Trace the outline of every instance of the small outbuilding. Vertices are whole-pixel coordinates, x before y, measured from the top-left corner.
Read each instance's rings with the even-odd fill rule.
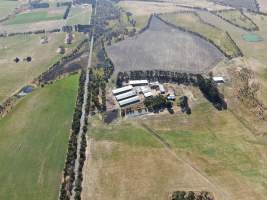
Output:
[[[218,76],[216,77],[212,77],[213,81],[217,83],[225,83],[225,81],[223,77]]]

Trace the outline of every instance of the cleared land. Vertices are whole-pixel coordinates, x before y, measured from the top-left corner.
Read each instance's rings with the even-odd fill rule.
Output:
[[[13,0],[7,1],[9,0],[5,1],[7,0],[0,0],[0,19],[4,18],[5,17],[14,11],[15,9],[19,4],[17,1],[11,1]]]
[[[211,41],[217,46],[227,55],[231,57],[236,57],[240,54],[237,48],[225,31],[209,24],[204,22],[199,16],[197,13],[193,12],[183,12],[181,13],[173,13],[161,15],[160,16],[163,20],[174,25],[199,34]]]
[[[234,24],[242,28],[254,30],[258,28],[257,27],[255,23],[249,18],[239,10],[229,10],[225,11],[219,11],[215,13],[220,16],[229,22]]]
[[[76,6],[71,8],[67,21],[67,25],[71,25],[80,24],[85,25],[89,24],[90,16],[91,16],[92,8],[91,6]]]
[[[260,11],[263,12],[267,13],[267,1],[265,0],[257,0],[258,4],[259,2]]]
[[[65,33],[54,33],[52,34],[48,34],[48,44],[41,44],[40,41],[42,35],[35,35],[4,37],[0,38],[0,102],[1,102],[22,87],[23,85],[28,84],[35,78],[50,67],[50,65],[57,61],[62,55],[56,53],[57,48],[62,44],[64,47],[64,43]],[[79,43],[84,36],[79,34],[75,34],[76,36],[72,45],[65,45],[67,49],[67,53]],[[28,56],[32,56],[32,61],[28,63],[22,59]],[[21,59],[19,63],[15,63],[13,60],[17,57]]]
[[[14,18],[12,18],[6,22],[7,25],[22,24],[38,22],[43,21],[49,21],[62,19],[65,11],[66,9],[66,7],[62,7],[58,8],[47,8],[37,9],[16,15]]]
[[[115,44],[107,48],[107,51],[115,66],[115,71],[144,70],[163,69],[168,70],[192,72],[200,72],[214,67],[217,63],[223,59],[223,54],[213,45],[201,38],[185,32],[172,28],[153,16],[148,30],[141,34],[133,38],[130,38]]]
[[[57,199],[61,180],[62,171],[64,164],[72,118],[78,87],[78,76],[76,75],[59,81],[44,88],[38,89],[20,101],[11,112],[8,116],[0,120],[0,163],[0,176],[1,180],[0,187],[0,199],[11,200],[52,200]]]
[[[200,96],[194,96],[197,100],[198,104],[193,107],[191,116],[179,114],[172,115],[145,116],[135,121],[121,121],[109,126],[105,125],[98,121],[91,120],[91,130],[88,143],[88,159],[85,165],[83,199],[92,199],[101,200],[112,199],[116,200],[129,199],[133,200],[140,199],[150,199],[156,200],[167,199],[169,193],[178,190],[206,190],[214,193],[217,200],[253,200],[264,199],[267,193],[265,185],[266,181],[267,169],[265,162],[265,156],[266,146],[259,141],[230,111],[218,112]],[[152,135],[157,134],[166,142],[172,147],[167,148]],[[150,129],[141,126],[144,122]]]
[[[254,11],[258,11],[257,4],[256,5],[256,0],[212,0],[213,2],[221,4],[230,6],[236,8],[246,8]]]

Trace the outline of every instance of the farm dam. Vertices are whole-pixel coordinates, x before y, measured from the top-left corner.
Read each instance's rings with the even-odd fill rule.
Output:
[[[212,44],[196,35],[174,28],[166,24],[156,17],[153,16],[148,27],[148,29],[134,37],[128,38],[122,41],[107,47],[107,52],[109,56],[114,64],[116,73],[120,71],[141,70],[160,70],[158,69],[191,73],[198,73],[205,72],[211,69],[219,62],[225,58],[223,54]]]

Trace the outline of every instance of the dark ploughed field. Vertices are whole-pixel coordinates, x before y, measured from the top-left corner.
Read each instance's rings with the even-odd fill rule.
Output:
[[[149,27],[146,31],[136,36],[117,43],[107,48],[108,53],[115,66],[115,71],[146,70],[168,70],[194,73],[207,71],[213,67],[224,58],[223,54],[214,46],[210,43],[201,38],[190,33],[187,33],[169,26],[164,23],[155,17],[153,17]]]

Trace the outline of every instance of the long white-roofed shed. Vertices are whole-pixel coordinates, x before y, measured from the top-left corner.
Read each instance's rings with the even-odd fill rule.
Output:
[[[141,86],[148,85],[148,80],[131,80],[127,83],[130,85],[135,86]]]
[[[128,86],[123,87],[112,90],[112,92],[114,95],[118,95],[124,93],[125,93],[133,89],[133,86],[132,85],[128,85]]]
[[[119,104],[121,107],[129,105],[135,103],[139,102],[140,100],[139,96],[135,96],[124,100],[119,101]]]
[[[135,96],[136,96],[136,92],[133,90],[131,90],[131,91],[117,95],[116,98],[118,101],[129,98]]]

